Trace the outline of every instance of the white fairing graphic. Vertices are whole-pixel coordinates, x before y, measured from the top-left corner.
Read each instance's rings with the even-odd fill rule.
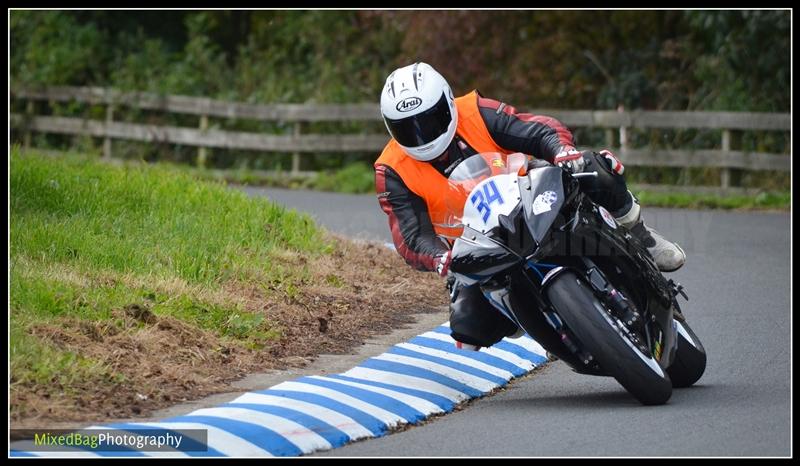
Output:
[[[480,183],[471,191],[464,206],[463,217],[464,225],[481,232],[486,232],[499,225],[498,215],[507,215],[520,203],[520,197],[516,174],[508,174],[495,176]]]
[[[551,205],[557,201],[557,194],[553,191],[545,191],[536,197],[533,203],[532,210],[534,215],[538,215],[542,213],[550,211],[552,209]]]

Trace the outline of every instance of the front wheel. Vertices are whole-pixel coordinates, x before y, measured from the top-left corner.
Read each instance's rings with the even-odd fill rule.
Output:
[[[699,339],[686,322],[681,322],[676,320],[678,338],[675,359],[672,365],[666,370],[672,382],[673,387],[680,388],[689,387],[699,380],[705,370],[707,357],[703,346]]]
[[[565,271],[555,277],[547,289],[546,294],[557,313],[575,335],[583,346],[597,361],[604,370],[613,377],[630,393],[644,405],[656,405],[666,403],[671,396],[672,386],[669,376],[661,367],[650,352],[644,353],[630,339],[622,323],[610,314],[585,282],[572,271]]]

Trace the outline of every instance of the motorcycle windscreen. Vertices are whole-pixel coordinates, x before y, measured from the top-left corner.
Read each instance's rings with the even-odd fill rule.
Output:
[[[554,222],[564,202],[563,173],[561,168],[555,167],[534,168],[528,172],[531,187],[531,191],[523,190],[525,197],[523,204],[527,226],[535,242],[540,243]]]

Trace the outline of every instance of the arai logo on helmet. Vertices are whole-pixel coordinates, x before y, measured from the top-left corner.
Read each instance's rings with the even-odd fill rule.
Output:
[[[418,97],[408,97],[399,102],[396,106],[396,109],[401,112],[405,112],[410,111],[418,107],[422,104],[422,100]]]

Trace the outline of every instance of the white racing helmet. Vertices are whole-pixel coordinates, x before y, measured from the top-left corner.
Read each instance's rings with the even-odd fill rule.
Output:
[[[445,79],[431,66],[421,61],[398,69],[389,75],[381,96],[381,111],[388,131],[409,156],[420,161],[431,161],[443,153],[454,138],[458,117],[452,91]]]

